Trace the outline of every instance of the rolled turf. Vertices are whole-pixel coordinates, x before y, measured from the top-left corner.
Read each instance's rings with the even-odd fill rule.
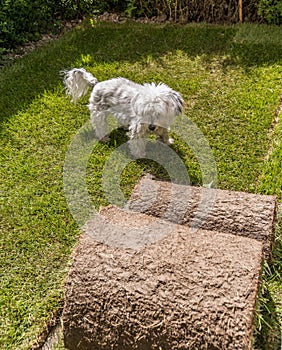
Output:
[[[67,349],[100,350],[116,349],[128,350],[221,349],[251,349],[254,313],[261,266],[263,242],[252,238],[220,232],[216,230],[191,229],[184,225],[173,224],[149,215],[122,210],[110,205],[88,222],[74,252],[74,260],[65,284],[65,302],[63,314],[64,341]]]
[[[269,260],[271,257],[271,253],[274,237],[274,223],[277,206],[276,197],[269,195],[262,195],[249,193],[199,187],[180,185],[164,181],[156,181],[148,174],[138,183],[134,189],[128,206],[131,210],[144,213],[165,219],[172,222],[196,228],[200,227],[207,230],[212,230],[239,235],[255,239],[263,242],[264,246],[264,256]]]

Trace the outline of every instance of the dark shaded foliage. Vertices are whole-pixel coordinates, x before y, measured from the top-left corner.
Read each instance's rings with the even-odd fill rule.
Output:
[[[16,0],[12,1],[8,0],[3,0],[0,4],[0,50],[11,49],[18,45],[31,40],[35,40],[39,39],[41,34],[50,31],[59,31],[61,24],[61,20],[68,20],[78,18],[82,18],[84,14],[86,14],[90,12],[93,6],[93,0],[62,0],[58,1],[54,0]]]
[[[201,1],[195,0],[128,0],[124,1],[118,0],[43,0],[2,0],[0,4],[0,55],[13,48],[28,41],[39,39],[42,33],[50,31],[59,31],[62,25],[62,21],[75,19],[96,13],[109,12],[122,12],[131,17],[146,17],[161,16],[165,19],[183,23],[190,22],[229,23],[234,23],[239,21],[238,0],[205,0]],[[249,22],[262,21],[273,24],[282,24],[282,2],[278,0],[243,0],[243,20]]]

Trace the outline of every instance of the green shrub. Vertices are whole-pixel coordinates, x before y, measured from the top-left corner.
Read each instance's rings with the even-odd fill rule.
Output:
[[[2,0],[0,7],[0,44],[1,46],[9,49],[28,40],[33,40],[38,38],[43,31],[44,33],[52,19],[48,6],[48,2],[44,2],[39,0],[35,1],[16,0],[12,1],[8,0]]]
[[[84,14],[90,13],[93,8],[93,0],[62,0],[58,1],[54,0],[2,0],[0,3],[0,48],[10,49],[29,40],[35,40],[39,39],[41,34],[47,31],[53,30],[58,28],[58,20],[68,20],[78,18],[82,18]]]
[[[42,33],[60,28],[60,24],[62,20],[69,20],[78,18],[95,13],[112,12],[122,12],[131,17],[139,17],[144,16],[149,18],[161,15],[165,18],[175,21],[188,22],[211,22],[209,23],[222,22],[234,23],[239,21],[238,4],[238,0],[128,0],[124,1],[118,0],[14,0],[2,0],[0,3],[0,56],[6,51],[12,49],[21,44],[27,41],[39,39]],[[282,24],[282,0],[243,0],[243,13],[244,21],[253,22],[258,20],[273,24]]]
[[[280,0],[260,0],[259,2],[258,9],[258,13],[267,23],[272,24],[282,24],[282,1]]]
[[[239,21],[239,17],[238,0],[204,0],[200,1],[196,0],[126,0],[126,13],[133,16],[139,16],[141,15],[149,17],[161,14],[166,15],[167,19],[177,20],[175,21],[181,20],[189,22],[223,22],[234,23]],[[243,20],[249,22],[261,21],[261,20],[270,24],[282,24],[282,0],[243,0]]]

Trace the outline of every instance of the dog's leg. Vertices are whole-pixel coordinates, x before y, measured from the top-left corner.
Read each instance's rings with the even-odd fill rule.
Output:
[[[174,140],[173,139],[169,137],[169,130],[167,128],[159,127],[158,128],[156,131],[157,137],[158,135],[158,140],[159,140],[164,143],[168,145],[173,144]]]
[[[108,135],[107,116],[107,114],[103,111],[91,111],[91,115],[90,119],[94,129],[95,129],[96,135],[101,142],[106,142],[110,140],[109,136]]]
[[[146,141],[148,141],[144,138],[140,138],[136,137],[135,138],[131,138],[129,142],[129,147],[132,155],[136,158],[145,158],[146,154]]]
[[[146,154],[146,144],[147,142],[146,137],[148,136],[146,132],[146,129],[141,126],[142,125],[138,123],[134,125],[130,125],[128,135],[130,139],[129,143],[129,147],[132,154],[134,156],[137,158],[145,158]]]

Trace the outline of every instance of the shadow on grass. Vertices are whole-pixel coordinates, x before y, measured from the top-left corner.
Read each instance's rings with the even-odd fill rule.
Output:
[[[187,166],[187,174],[183,171],[186,164],[182,163],[185,158],[186,153],[180,151],[172,146],[169,147],[161,142],[156,142],[154,136],[152,139],[146,146],[146,158],[135,158],[131,153],[128,143],[129,139],[126,134],[126,131],[122,128],[114,129],[110,134],[110,140],[108,143],[109,148],[115,151],[121,152],[128,161],[128,165],[131,163],[136,163],[138,167],[142,170],[143,175],[149,173],[158,178],[180,184],[188,184],[192,185],[201,183],[201,173],[191,173]]]
[[[62,37],[38,49],[24,57],[1,69],[0,74],[0,116],[2,121],[23,109],[35,98],[47,90],[52,90],[61,82],[62,78],[58,73],[63,69],[73,67],[81,61],[81,57],[88,57],[88,64],[117,62],[121,64],[125,62],[135,63],[150,56],[156,59],[166,53],[181,50],[192,58],[200,56],[208,64],[214,56],[221,56],[223,68],[232,65],[241,66],[246,70],[251,66],[270,65],[281,62],[282,52],[281,27],[272,27],[252,25],[222,26],[202,24],[198,25],[194,24],[184,26],[174,25],[148,25],[133,23],[116,24],[112,23],[93,23],[86,21],[84,25],[69,32]]]

